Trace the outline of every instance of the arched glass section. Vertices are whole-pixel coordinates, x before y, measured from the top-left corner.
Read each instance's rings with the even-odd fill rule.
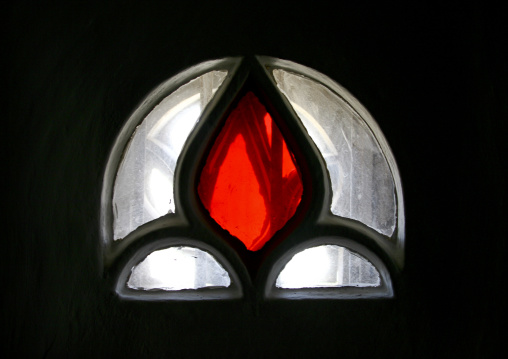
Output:
[[[114,185],[113,198],[113,239],[117,240],[123,238],[139,226],[169,213],[175,213],[173,185],[174,174],[178,158],[187,138],[198,121],[204,109],[226,77],[228,71],[210,71],[183,85],[160,102],[144,119],[137,127],[128,144],[119,167]]]
[[[322,84],[309,78],[280,69],[274,69],[273,75],[279,88],[289,101],[324,158],[330,177],[333,193],[330,211],[335,215],[357,220],[387,236],[391,236],[396,228],[397,210],[394,180],[386,158],[374,134],[362,117],[342,98]]]
[[[267,274],[266,281],[262,284],[266,299],[305,299],[388,298],[393,297],[393,289],[391,276],[385,264],[377,255],[364,245],[347,238],[335,236],[324,236],[306,240],[278,253]]]
[[[336,245],[323,245],[309,248],[308,248],[294,255],[281,272],[277,278],[275,287],[288,289],[299,288],[342,287],[375,287],[379,286],[381,282],[379,273],[372,263],[358,254],[351,251],[344,247]]]
[[[131,274],[127,282],[127,286],[132,289],[141,290],[158,290],[173,291],[187,289],[195,289],[211,287],[230,287],[231,280],[227,271],[223,267],[211,254],[198,248],[182,246],[158,250],[151,253],[141,262],[132,269]]]

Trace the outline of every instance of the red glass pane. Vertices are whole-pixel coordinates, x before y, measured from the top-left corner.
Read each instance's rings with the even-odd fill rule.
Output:
[[[212,218],[224,229],[243,242],[249,251],[257,251],[293,216],[300,202],[303,190],[302,181],[292,156],[280,131],[269,114],[253,93],[249,92],[241,100],[236,108],[232,111],[214,144],[201,174],[198,190],[199,197]]]

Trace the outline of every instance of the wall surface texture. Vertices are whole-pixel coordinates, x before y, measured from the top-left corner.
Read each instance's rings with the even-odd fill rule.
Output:
[[[273,3],[209,2],[191,3],[181,1],[157,5],[129,2],[92,7],[72,5],[43,6],[21,1],[8,7],[5,26],[6,50],[7,113],[3,117],[3,159],[7,178],[2,268],[2,349],[14,357],[149,357],[357,357],[493,357],[501,344],[504,309],[500,286],[504,284],[506,196],[500,148],[505,139],[507,111],[506,64],[496,11],[485,6],[433,6],[417,3],[400,7],[349,5],[322,6]],[[159,83],[191,65],[210,59],[255,54],[271,56],[298,62],[328,75],[353,93],[375,117],[392,149],[401,172],[406,206],[406,265],[398,284],[395,300],[277,301],[255,305],[248,301],[214,302],[128,302],[118,299],[102,272],[99,221],[101,184],[109,151],[123,123],[145,95]]]

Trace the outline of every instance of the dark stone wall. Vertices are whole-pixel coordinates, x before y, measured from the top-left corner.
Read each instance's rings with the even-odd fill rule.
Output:
[[[324,6],[253,2],[168,2],[162,5],[129,2],[109,3],[96,7],[66,3],[51,7],[20,1],[5,8],[6,108],[3,117],[3,156],[6,197],[2,265],[2,351],[16,357],[164,357],[470,357],[494,357],[502,339],[504,273],[506,200],[503,147],[507,113],[506,68],[499,12],[484,5],[432,6],[420,2],[400,7],[364,4]],[[267,55],[295,61],[323,72],[347,88],[370,110],[386,136],[400,168],[405,193],[407,228],[406,264],[395,299],[351,301],[286,301],[263,303],[257,307],[246,301],[223,302],[165,303],[125,302],[116,297],[102,273],[99,223],[100,193],[104,169],[112,143],[128,115],[154,86],[192,64],[224,56],[253,54]]]

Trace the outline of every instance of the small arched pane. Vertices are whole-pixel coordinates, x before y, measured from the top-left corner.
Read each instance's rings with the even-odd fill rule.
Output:
[[[132,289],[141,290],[152,290],[157,289],[169,291],[174,291],[186,289],[196,289],[208,287],[229,287],[231,283],[229,274],[213,256],[202,250],[194,247],[180,246],[155,251],[148,255],[145,259],[132,269],[131,274],[127,282],[127,286]]]
[[[276,281],[276,287],[286,289],[309,288],[338,287],[377,287],[381,285],[380,275],[377,269],[369,261],[344,247],[335,245],[322,245],[303,250],[295,255],[286,265],[279,275]]]
[[[340,97],[323,85],[311,79],[276,68],[273,74],[279,88],[288,99],[324,158],[330,177],[333,192],[332,197],[331,212],[335,215],[357,220],[385,235],[391,236],[395,230],[396,218],[395,185],[388,163],[373,133],[364,120]]]
[[[227,71],[212,71],[202,75],[182,86],[165,98],[150,112],[136,129],[129,142],[118,170],[114,188],[113,198],[114,236],[115,240],[123,238],[139,226],[166,214],[175,212],[173,185],[175,168],[180,153],[188,137],[201,115],[204,109],[226,77]]]

